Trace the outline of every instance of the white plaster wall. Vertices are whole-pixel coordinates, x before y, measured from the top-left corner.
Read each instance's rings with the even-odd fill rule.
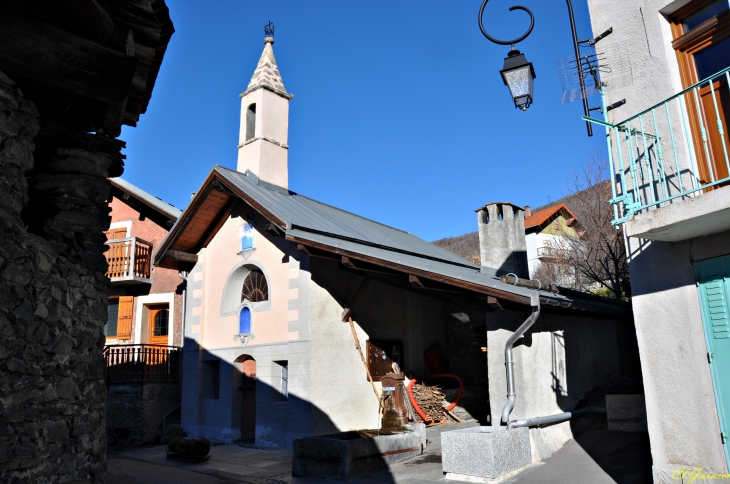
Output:
[[[134,344],[138,344],[148,342],[146,334],[143,341],[142,329],[143,325],[142,318],[144,313],[143,308],[145,305],[156,304],[168,304],[170,318],[168,332],[168,345],[173,347],[173,341],[174,333],[173,328],[174,324],[173,315],[175,314],[174,293],[164,293],[160,294],[154,294],[136,297],[135,331],[134,338]]]
[[[310,370],[311,400],[317,413],[313,417],[312,429],[314,434],[357,429],[368,429],[379,428],[379,412],[378,401],[367,378],[365,367],[356,349],[350,325],[341,321],[342,308],[327,290],[313,281],[310,285]],[[366,342],[370,337],[355,323],[356,330],[364,355],[366,350]]]
[[[264,89],[258,89],[243,97],[241,103],[241,116],[239,136],[239,146],[237,170],[241,172],[249,170],[265,181],[288,188],[288,116],[289,100]],[[246,111],[251,103],[256,103],[256,119],[255,138],[265,138],[246,143],[245,137],[246,131]]]
[[[511,420],[556,414],[572,410],[587,391],[619,376],[621,372],[616,322],[577,315],[571,316],[548,314],[543,313],[534,327],[517,342],[513,350],[516,394],[516,404],[510,416]],[[530,314],[509,311],[487,312],[487,328],[489,391],[492,422],[498,426],[507,396],[504,351],[506,341]],[[544,428],[531,430],[533,460],[537,462],[545,459],[561,448],[572,436],[569,421]]]
[[[671,45],[672,37],[667,16],[688,1],[652,0],[588,0],[592,26],[594,35],[598,35],[613,26],[613,33],[595,45],[598,52],[616,53],[610,49],[620,45],[627,48],[625,56],[609,55],[605,62],[609,65],[630,64],[632,73],[630,85],[612,82],[609,76],[604,76],[607,82],[606,93],[608,106],[625,98],[626,104],[609,112],[607,116],[609,122],[618,123],[670,97],[682,89],[676,55]],[[692,164],[690,155],[691,133],[684,133],[680,103],[674,100],[669,106],[679,167],[684,187],[692,186],[690,171]],[[673,194],[678,192],[678,181],[674,173],[673,150],[665,146],[668,183]],[[657,126],[660,136],[668,138],[670,132],[665,110],[657,110]],[[626,143],[621,141],[624,168],[629,164]],[[648,115],[644,122],[648,132],[654,132],[654,128],[647,123],[653,123]],[[619,162],[617,151],[614,146],[614,165]],[[624,173],[630,184],[630,172],[625,168]],[[603,133],[602,128],[595,126],[596,133]],[[636,120],[631,127],[640,129]]]
[[[645,241],[631,238],[627,242],[635,318],[646,397],[655,482],[676,482],[670,475],[678,467],[702,467],[709,472],[726,472],[727,466],[719,436],[720,432],[706,353],[706,349],[693,268],[694,261],[730,253],[730,237],[725,233],[677,243]],[[613,122],[621,121],[681,91],[681,83],[667,16],[688,2],[663,0],[588,0],[594,36],[613,26],[614,33],[599,43],[598,47],[623,42],[628,46],[634,73],[633,84],[623,87],[607,86],[608,105],[625,98],[628,104],[610,112],[609,119]],[[688,141],[675,122],[675,136],[681,169],[686,170],[690,165]],[[680,109],[672,108],[672,121],[682,119]],[[682,181],[690,184],[689,176]]]
[[[655,482],[673,482],[671,472],[678,467],[703,467],[709,472],[726,472],[726,463],[720,436],[719,422],[707,357],[707,353],[693,266],[694,261],[725,255],[730,251],[730,233],[726,233],[679,243],[674,243],[628,239],[628,249],[631,255],[630,266],[634,310],[647,405],[648,423],[654,466]]]

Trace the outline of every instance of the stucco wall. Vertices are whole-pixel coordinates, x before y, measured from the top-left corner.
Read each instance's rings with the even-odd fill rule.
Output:
[[[725,472],[727,467],[720,438],[720,433],[707,357],[693,266],[694,261],[730,253],[730,237],[724,233],[677,243],[645,241],[632,238],[627,241],[634,310],[646,398],[655,482],[676,482],[670,475],[678,467],[702,467],[709,472]],[[607,94],[609,104],[625,98],[628,104],[610,112],[609,120],[620,121],[667,98],[682,89],[667,16],[689,1],[647,0],[588,0],[594,34],[598,35],[611,26],[615,31],[597,46],[625,43],[633,68],[633,83],[620,87],[608,83]],[[674,133],[681,168],[685,171],[689,164],[687,142],[681,129],[675,126]],[[681,113],[674,108],[671,112],[672,120],[681,120]]]
[[[265,230],[267,221],[251,210],[241,208],[232,215],[206,249],[200,251],[198,263],[190,273],[189,280],[184,356],[182,426],[191,435],[205,436],[214,440],[229,441],[240,437],[242,402],[240,387],[242,383],[241,360],[245,354],[256,359],[257,376],[256,399],[256,443],[288,447],[295,437],[312,434],[309,386],[309,275],[306,257],[296,252],[296,245],[270,235]],[[269,289],[269,302],[251,304],[253,338],[244,349],[232,337],[238,333],[241,282],[232,275],[243,266],[259,268],[266,276]],[[207,361],[220,361],[220,392],[217,399],[205,398],[203,387],[209,384],[202,369]],[[239,229],[244,220],[253,222],[255,230],[254,251],[240,256]],[[289,400],[283,403],[276,398],[281,385],[281,366],[274,362],[283,360],[289,361]],[[222,303],[231,293],[239,299],[233,310],[221,310],[229,307],[231,302]],[[236,284],[235,291],[229,290],[229,284]]]
[[[343,309],[351,301],[363,278],[341,269],[338,261],[312,257],[311,263],[312,281],[310,293],[311,315],[311,386],[314,415],[313,426],[315,433],[379,427],[378,401],[367,379],[365,368],[358,354],[350,326],[340,320]],[[371,282],[353,312],[353,317],[363,351],[366,356],[366,340],[402,341],[404,346],[404,372],[409,370],[419,375],[428,374],[423,352],[438,343],[445,355],[448,350],[448,338],[446,305],[440,301],[377,282]]]
[[[544,312],[534,326],[516,343],[513,351],[514,359],[515,383],[517,398],[510,420],[550,415],[572,410],[587,391],[621,375],[621,365],[619,355],[617,324],[630,324],[583,315],[550,314]],[[506,384],[504,350],[506,341],[528,316],[529,312],[500,311],[487,313],[488,373],[492,423],[499,425],[502,410],[506,400]],[[563,446],[572,436],[569,421],[541,429],[531,429],[533,458],[536,461],[544,459]]]
[[[679,243],[674,243],[628,239],[633,301],[646,397],[649,432],[651,440],[656,482],[671,482],[671,471],[680,466],[691,467],[702,466],[708,471],[725,472],[726,466],[708,361],[693,264],[696,261],[727,254],[730,247],[730,232]]]

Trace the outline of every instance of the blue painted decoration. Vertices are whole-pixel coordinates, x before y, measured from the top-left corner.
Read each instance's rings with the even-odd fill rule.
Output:
[[[244,222],[240,229],[241,251],[253,248],[254,236],[254,228],[252,222]]]
[[[247,307],[243,307],[240,312],[239,325],[239,334],[251,334],[251,310]]]

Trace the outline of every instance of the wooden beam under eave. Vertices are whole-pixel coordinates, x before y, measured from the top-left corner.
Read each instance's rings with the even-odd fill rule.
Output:
[[[418,277],[413,275],[409,274],[408,279],[409,277],[409,283],[414,287],[421,288],[425,287]]]
[[[62,0],[63,2],[72,13],[75,19],[84,29],[88,34],[96,40],[103,43],[109,43],[114,31],[114,23],[108,12],[95,0]]]
[[[370,282],[370,279],[364,278],[357,290],[352,299],[348,305],[344,310],[341,316],[344,323],[352,316],[352,312],[359,302],[363,295],[366,289]]]
[[[174,260],[183,262],[187,262],[195,264],[198,262],[198,255],[179,251],[171,250],[166,251],[166,256],[167,256]]]
[[[487,304],[492,308],[496,310],[503,310],[503,308],[499,300],[499,299],[496,298],[492,296],[488,296],[487,299]]]
[[[34,18],[19,10],[5,7],[0,9],[0,69],[11,75],[15,75],[44,84],[57,87],[80,96],[108,103],[120,102],[128,96],[137,63],[136,58],[75,35],[55,26]]]
[[[356,268],[355,264],[351,261],[351,259],[345,256],[342,256],[341,261],[342,265],[346,267],[351,269],[355,269]]]
[[[215,236],[228,219],[235,208],[237,207],[240,200],[237,198],[231,197],[231,198],[223,212],[219,216],[215,223],[208,229],[201,245],[202,248],[205,248]]]

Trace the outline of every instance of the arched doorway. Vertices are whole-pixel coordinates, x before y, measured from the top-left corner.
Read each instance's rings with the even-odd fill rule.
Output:
[[[256,362],[254,358],[248,355],[243,355],[236,360],[242,364],[241,372],[242,382],[240,389],[242,393],[241,405],[241,439],[255,441],[256,417]]]

